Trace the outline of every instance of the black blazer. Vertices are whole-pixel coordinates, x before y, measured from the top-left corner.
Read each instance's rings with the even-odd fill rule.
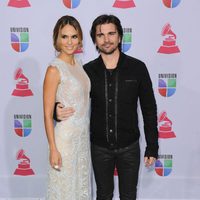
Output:
[[[113,72],[112,77],[106,68],[100,55],[96,60],[94,60],[84,65],[84,68],[90,79],[91,83],[91,119],[90,123],[91,139],[92,143],[104,147],[110,147],[111,143],[115,145],[117,148],[126,147],[139,139],[140,134],[138,126],[138,117],[137,110],[138,100],[139,100],[142,112],[144,125],[144,131],[147,145],[146,147],[145,156],[149,156],[158,157],[158,141],[157,118],[157,107],[152,87],[152,83],[147,69],[144,63],[139,60],[121,53],[116,69]],[[113,129],[112,133],[108,132]]]

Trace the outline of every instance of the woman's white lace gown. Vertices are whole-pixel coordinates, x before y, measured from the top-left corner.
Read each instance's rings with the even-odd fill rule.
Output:
[[[56,101],[61,103],[68,107],[73,107],[75,111],[74,115],[68,119],[64,121],[57,123],[55,127],[55,138],[57,147],[62,157],[62,167],[60,171],[57,171],[50,166],[49,169],[47,199],[50,200],[91,200],[91,189],[90,180],[91,166],[89,132],[89,101],[90,81],[82,67],[76,60],[76,66],[72,66],[57,58],[51,63],[51,66],[55,66],[58,70],[60,74],[61,81],[58,87],[56,97]]]

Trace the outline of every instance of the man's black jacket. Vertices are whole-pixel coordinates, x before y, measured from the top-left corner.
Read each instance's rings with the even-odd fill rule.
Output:
[[[145,153],[145,156],[152,156],[157,158],[158,152],[158,141],[157,118],[157,109],[151,81],[148,71],[144,63],[139,60],[121,53],[117,66],[113,71],[107,70],[100,55],[97,59],[96,59],[84,65],[84,68],[91,81],[91,116],[90,120],[91,142],[99,146],[109,148],[123,148],[133,143],[139,139],[140,134],[138,126],[138,116],[137,111],[138,99],[139,99],[143,117],[145,137],[147,145]]]

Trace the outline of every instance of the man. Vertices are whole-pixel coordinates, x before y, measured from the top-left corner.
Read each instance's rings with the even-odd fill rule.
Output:
[[[147,145],[146,147],[144,161],[147,167],[155,163],[158,153],[157,110],[150,77],[146,67],[144,63],[132,57],[128,56],[121,52],[121,43],[123,35],[123,30],[120,21],[116,16],[110,15],[101,15],[94,20],[90,33],[93,41],[101,56],[83,66],[90,79],[91,83],[91,117],[90,121],[91,141],[91,150],[92,160],[97,189],[97,200],[112,200],[114,187],[114,180],[113,175],[115,167],[117,168],[119,181],[119,191],[121,200],[135,200],[136,198],[138,175],[140,160],[140,154],[139,139],[140,135],[138,125],[137,104],[139,99],[143,116],[145,137]],[[58,119],[66,119],[72,115],[74,111],[73,109],[61,109],[58,105],[57,110]]]

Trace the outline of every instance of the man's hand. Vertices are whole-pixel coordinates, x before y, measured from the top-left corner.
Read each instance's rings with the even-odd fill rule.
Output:
[[[66,120],[71,116],[74,114],[75,110],[71,107],[69,107],[65,108],[63,104],[59,103],[58,103],[56,107],[56,113],[57,119],[61,121]]]
[[[145,167],[149,167],[153,165],[155,163],[156,159],[157,158],[151,157],[144,157],[144,159]]]

